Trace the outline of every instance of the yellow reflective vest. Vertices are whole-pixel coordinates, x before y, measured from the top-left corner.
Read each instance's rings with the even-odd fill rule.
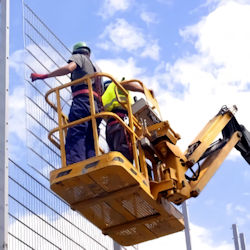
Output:
[[[105,111],[111,111],[115,109],[124,109],[124,108],[118,101],[116,97],[115,89],[117,88],[117,87],[113,81],[108,87],[102,96],[102,100],[103,106]],[[126,96],[124,95],[123,91],[118,88],[118,90],[117,92],[119,96],[120,101],[124,102],[125,104],[126,100]],[[130,95],[129,96],[131,102],[132,104],[132,99]]]

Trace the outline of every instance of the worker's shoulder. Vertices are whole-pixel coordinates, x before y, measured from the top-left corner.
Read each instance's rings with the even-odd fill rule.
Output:
[[[86,56],[82,54],[73,54],[69,60],[69,62],[73,62],[72,61],[76,63],[80,68],[91,68],[91,69],[93,68],[93,64],[91,60]]]
[[[86,55],[82,54],[73,54],[70,59],[71,60],[79,60],[86,61],[90,61],[90,60]]]

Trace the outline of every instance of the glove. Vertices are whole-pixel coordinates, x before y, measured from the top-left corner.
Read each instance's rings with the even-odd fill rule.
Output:
[[[32,81],[32,82],[39,79],[46,79],[48,76],[48,74],[42,74],[32,73],[30,76],[30,77]]]

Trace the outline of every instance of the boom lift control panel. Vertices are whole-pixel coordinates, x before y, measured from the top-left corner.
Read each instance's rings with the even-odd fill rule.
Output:
[[[198,196],[227,156],[234,147],[239,150],[246,161],[250,164],[250,134],[246,128],[238,123],[234,115],[237,110],[236,106],[229,108],[224,106],[219,111],[205,126],[189,146],[185,152],[181,152],[176,142],[181,138],[171,127],[168,121],[162,121],[159,107],[157,101],[139,80],[134,80],[143,86],[146,100],[141,99],[132,105],[129,98],[121,103],[128,112],[129,124],[125,123],[119,116],[111,112],[104,112],[96,113],[92,88],[92,79],[99,76],[108,78],[113,81],[120,90],[128,97],[128,92],[112,76],[102,73],[95,73],[53,89],[46,94],[46,100],[49,104],[58,114],[58,127],[49,132],[49,139],[61,151],[61,168],[52,171],[50,177],[51,189],[69,204],[72,209],[77,211],[121,245],[132,245],[184,230],[184,222],[182,214],[175,206],[192,197]],[[64,142],[68,127],[91,120],[92,124],[96,156],[87,160],[70,165],[66,165],[65,148]],[[120,153],[115,151],[106,153],[99,146],[99,140],[97,131],[96,118],[106,119],[111,117],[115,118],[126,130],[130,136],[134,159],[133,165]],[[88,85],[91,110],[91,116],[69,123],[66,115],[61,111],[60,90],[83,82]],[[56,96],[56,103],[51,102],[49,97],[53,92]],[[191,176],[186,173],[191,172]],[[220,134],[221,138],[217,139]]]

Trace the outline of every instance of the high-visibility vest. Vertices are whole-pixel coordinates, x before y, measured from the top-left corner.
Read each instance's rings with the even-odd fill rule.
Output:
[[[105,111],[111,111],[115,109],[124,109],[122,105],[117,101],[115,90],[117,87],[113,81],[108,87],[102,96],[102,100],[103,106]],[[119,87],[117,92],[119,96],[120,101],[125,103],[127,100],[127,99],[124,93]],[[132,103],[132,99],[130,95],[129,94],[130,102],[131,103]]]

